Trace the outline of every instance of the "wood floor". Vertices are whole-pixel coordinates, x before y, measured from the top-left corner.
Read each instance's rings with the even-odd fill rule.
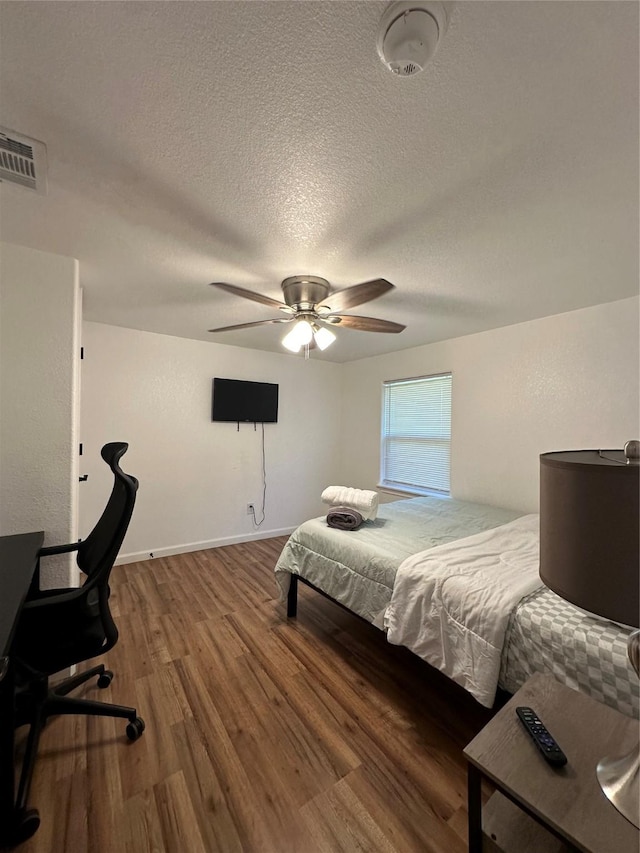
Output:
[[[293,853],[458,853],[466,851],[466,769],[461,750],[491,716],[465,693],[405,650],[387,644],[382,633],[311,591],[301,587],[298,620],[289,620],[274,595],[273,567],[286,538],[276,538],[117,567],[112,574],[113,611],[120,630],[120,641],[105,658],[116,676],[110,688],[84,687],[85,695],[136,706],[147,728],[138,742],[126,741],[124,720],[61,716],[50,721],[43,735],[29,803],[40,810],[42,824],[36,835],[19,847],[20,853]]]

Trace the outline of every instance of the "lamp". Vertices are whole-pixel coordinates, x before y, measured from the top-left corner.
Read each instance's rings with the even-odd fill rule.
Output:
[[[283,338],[282,342],[283,346],[292,352],[298,353],[303,346],[307,346],[313,340],[320,350],[325,350],[336,338],[335,334],[326,328],[322,328],[306,319],[303,318],[298,320],[288,334]]]
[[[585,450],[545,453],[540,456],[540,576],[545,585],[571,603],[598,616],[640,629],[640,548],[640,475],[639,442],[627,442],[624,450]],[[605,795],[630,822],[640,829],[639,764],[639,748],[637,745],[627,756],[601,759],[596,769],[597,778]],[[640,630],[629,638],[628,655],[635,670],[639,675]]]
[[[324,350],[333,343],[336,338],[336,335],[328,329],[324,327],[321,328],[314,325],[314,335],[313,333],[314,340],[319,349]]]
[[[283,346],[292,352],[297,353],[302,346],[309,344],[313,336],[312,326],[307,320],[301,319],[296,322],[292,330],[283,338],[282,342]]]

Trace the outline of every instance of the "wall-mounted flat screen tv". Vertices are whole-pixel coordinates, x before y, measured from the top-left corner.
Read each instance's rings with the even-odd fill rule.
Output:
[[[232,422],[269,423],[276,423],[278,412],[278,384],[221,378],[213,378],[212,421]]]

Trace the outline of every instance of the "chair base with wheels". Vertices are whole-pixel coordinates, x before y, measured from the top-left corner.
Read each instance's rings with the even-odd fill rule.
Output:
[[[70,715],[105,716],[129,720],[125,730],[128,741],[136,741],[145,730],[145,724],[135,708],[89,699],[67,696],[71,691],[97,676],[97,686],[103,690],[110,685],[113,678],[113,672],[107,669],[103,663],[50,686],[48,677],[31,672],[24,685],[17,690],[17,725],[29,723],[30,727],[21,771],[15,810],[26,818],[19,821],[21,840],[25,839],[35,832],[39,825],[39,816],[36,824],[37,810],[26,808],[37,755],[39,742],[42,731],[49,718],[60,714]],[[30,829],[30,835],[22,834]]]
[[[126,736],[132,742],[138,739],[145,730],[145,724],[135,708],[89,699],[69,697],[71,691],[97,676],[97,686],[103,690],[110,685],[113,678],[113,672],[107,669],[103,663],[50,686],[48,677],[29,677],[25,684],[17,689],[17,725],[29,723],[30,727],[20,777],[16,802],[17,823],[15,844],[24,841],[39,829],[40,819],[37,810],[26,808],[36,760],[39,742],[42,731],[49,718],[60,714],[70,715],[105,716],[127,719]]]
[[[144,721],[139,717],[135,708],[89,699],[69,697],[68,693],[97,676],[97,686],[102,689],[109,687],[114,676],[113,671],[106,669],[104,663],[65,679],[52,686],[46,683],[43,690],[44,696],[38,691],[40,697],[29,703],[32,710],[25,715],[33,719],[33,712],[42,719],[42,726],[50,716],[61,714],[72,714],[121,718],[129,720],[126,730],[127,739],[134,741],[141,735],[145,727]],[[33,681],[26,690],[26,695],[34,693]]]

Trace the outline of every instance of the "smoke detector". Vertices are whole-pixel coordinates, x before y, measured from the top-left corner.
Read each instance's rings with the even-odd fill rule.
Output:
[[[395,2],[387,8],[381,20],[377,40],[377,48],[379,56],[387,68],[399,76],[412,76],[422,71],[435,53],[440,39],[445,32],[448,21],[445,5],[439,2],[421,2]]]
[[[0,127],[0,182],[10,182],[44,195],[47,191],[47,174],[46,147],[44,143],[26,136],[4,127]]]

